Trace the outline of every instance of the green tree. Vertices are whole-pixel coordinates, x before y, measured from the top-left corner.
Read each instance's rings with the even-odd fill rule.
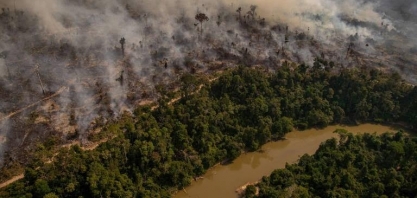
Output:
[[[42,179],[38,179],[35,181],[34,188],[34,194],[39,197],[42,197],[50,192],[51,192],[51,190],[48,184],[48,182]]]

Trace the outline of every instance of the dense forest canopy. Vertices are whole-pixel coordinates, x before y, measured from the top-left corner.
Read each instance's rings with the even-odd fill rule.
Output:
[[[313,67],[285,63],[274,73],[265,72],[260,68],[239,67],[222,73],[218,78],[212,81],[203,77],[187,74],[181,77],[180,99],[172,104],[175,94],[166,91],[163,86],[157,88],[161,96],[158,107],[154,109],[149,106],[137,108],[132,115],[126,114],[117,121],[108,124],[101,133],[89,136],[90,140],[110,139],[93,150],[84,150],[77,146],[62,148],[58,154],[53,152],[54,138],[38,147],[31,165],[25,170],[25,178],[0,191],[0,197],[170,197],[172,193],[190,184],[191,180],[203,174],[207,169],[220,162],[230,161],[239,156],[242,151],[255,151],[268,141],[282,138],[294,128],[303,129],[314,127],[324,127],[330,124],[343,123],[378,122],[400,122],[417,127],[417,88],[407,84],[396,74],[386,74],[374,69],[332,69],[332,64],[317,58]],[[356,158],[358,162],[380,162],[378,157],[362,159],[356,154],[367,147],[368,142],[374,142],[373,147],[394,159],[402,157],[399,164],[388,164],[397,168],[384,174],[393,174],[406,168],[415,169],[415,165],[402,164],[403,160],[416,155],[405,151],[414,150],[409,140],[397,135],[392,138],[388,136],[378,137],[369,135],[362,137],[352,137],[348,135],[339,144],[333,139],[319,149],[319,153],[329,147],[349,150],[349,155],[340,154],[333,160],[344,159],[346,171],[343,179],[349,180],[345,185],[354,185],[359,189],[365,189],[355,181],[354,177],[357,172],[350,173]],[[393,188],[386,186],[393,193],[404,180],[397,176],[393,184]],[[324,186],[312,186],[307,192],[315,195]],[[313,161],[313,157],[302,157],[300,162]],[[369,164],[368,172],[381,171]],[[320,169],[315,169],[312,163],[314,173],[321,174]],[[297,181],[295,177],[288,185],[293,185]],[[373,194],[364,190],[361,195]],[[308,177],[311,179],[326,179],[319,177]],[[316,184],[327,185],[319,180]],[[286,170],[285,174],[296,174]],[[307,177],[299,181],[308,182]],[[275,185],[280,183],[272,183],[264,185]],[[390,160],[385,163],[395,163]],[[382,163],[378,166],[386,166]]]
[[[343,130],[339,130],[340,136],[339,141],[334,138],[329,140],[322,144],[315,154],[311,156],[306,154],[300,158],[297,164],[291,165],[287,165],[285,169],[276,170],[268,177],[263,177],[260,183],[257,184],[258,189],[254,186],[249,186],[246,190],[245,197],[262,197],[266,198],[283,197],[387,197],[417,197],[417,138],[404,137],[403,133],[391,134],[384,134],[380,136],[370,134],[358,135],[355,136]],[[257,190],[259,194],[256,196]]]

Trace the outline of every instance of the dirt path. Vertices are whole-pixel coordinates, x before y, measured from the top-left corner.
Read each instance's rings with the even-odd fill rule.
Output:
[[[171,99],[168,103],[168,105],[171,105],[176,102],[182,98],[183,97],[179,96],[178,97]],[[200,91],[202,88],[203,86],[204,88],[204,84],[201,84],[196,91],[192,92],[191,95],[196,93]],[[218,79],[220,77],[216,77],[208,80],[210,81],[208,82],[211,82]],[[154,110],[160,106],[158,105],[154,105],[156,106],[152,106],[151,109],[152,110]]]
[[[24,173],[20,174],[16,176],[15,176],[12,178],[0,184],[0,188],[6,187],[6,186],[10,185],[10,184],[15,182],[16,181],[24,178],[24,174],[22,174]]]
[[[80,148],[83,150],[88,150],[86,151],[93,150],[101,144],[106,142],[110,140],[115,138],[117,136],[113,136],[109,138],[105,138],[99,141],[83,147]]]
[[[19,180],[24,178],[24,173],[22,173],[18,175],[13,177],[10,179],[2,183],[0,183],[0,188],[3,188]],[[82,150],[93,150],[97,147],[102,143],[106,142],[114,138],[116,136],[114,136],[110,138],[106,138],[92,144],[84,147],[81,147]],[[69,148],[74,145],[80,145],[80,143],[76,141],[73,142],[68,144],[62,145],[62,147]],[[57,154],[58,156],[58,152],[54,154],[53,157],[45,162],[46,163],[48,164],[53,162],[55,160],[53,159]],[[37,169],[40,167],[36,168]]]
[[[53,94],[40,100],[33,103],[8,114],[5,116],[1,118],[0,117],[0,122],[2,121],[10,118],[17,114],[18,114],[29,108],[30,108],[42,102],[50,99],[59,95],[63,92],[69,88],[65,86],[63,86],[57,91]]]

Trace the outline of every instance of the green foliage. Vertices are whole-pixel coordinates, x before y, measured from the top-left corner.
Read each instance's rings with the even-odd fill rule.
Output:
[[[245,67],[241,67],[225,72],[216,80],[209,84],[207,80],[188,74],[182,76],[180,89],[181,99],[169,106],[169,100],[174,94],[167,93],[159,85],[158,90],[161,95],[158,108],[152,111],[149,106],[137,108],[132,115],[122,115],[118,121],[109,123],[103,128],[103,132],[92,136],[92,141],[108,137],[110,140],[91,151],[84,151],[77,146],[67,149],[62,149],[50,164],[44,164],[42,158],[54,155],[49,150],[58,140],[53,138],[44,145],[40,145],[37,149],[40,156],[26,169],[23,181],[9,186],[0,192],[0,197],[44,196],[75,197],[169,197],[171,193],[190,184],[192,179],[201,175],[209,168],[220,162],[231,161],[239,156],[243,150],[257,150],[268,141],[280,139],[295,128],[302,129],[313,127],[324,127],[330,124],[345,122],[363,122],[376,121],[380,122],[403,121],[415,125],[417,121],[417,89],[402,82],[394,75],[387,75],[373,71],[342,70],[338,75],[328,69],[321,69],[320,64],[328,65],[322,60],[316,59],[316,68],[310,69],[305,65],[297,66],[286,63],[273,74]],[[323,197],[353,197],[358,194],[364,197],[373,197],[385,194],[390,197],[397,194],[412,195],[417,185],[407,182],[401,171],[405,169],[412,180],[416,182],[415,166],[405,160],[415,157],[409,150],[417,150],[416,146],[400,135],[379,137],[371,136],[356,137],[342,132],[343,137],[340,142],[332,139],[319,149],[319,153],[314,156],[302,156],[298,166],[289,166],[287,170],[277,170],[262,185],[260,197],[311,197],[315,195]],[[385,172],[381,173],[379,169],[369,164],[376,164],[383,167]],[[365,147],[380,152],[376,156]],[[372,185],[365,186],[361,183],[372,180]],[[365,174],[366,177],[358,179],[358,174]],[[334,161],[322,161],[321,158]],[[360,165],[365,168],[354,168]],[[374,189],[372,192],[365,189]]]
[[[51,191],[50,186],[49,188],[48,182],[42,179],[37,179],[34,184],[34,191],[35,195],[39,196],[37,197],[42,197]]]
[[[52,193],[49,193],[47,194],[42,198],[59,198],[56,194]]]
[[[338,145],[336,139],[329,140],[322,144],[313,156],[304,156],[299,160],[298,164],[289,165],[284,169],[275,170],[270,176],[262,179],[258,186],[260,189],[260,197],[269,197],[273,194],[280,194],[291,191],[293,197],[415,197],[417,193],[416,167],[417,163],[417,139],[402,136],[400,132],[395,135],[386,134],[381,136],[373,134],[367,134],[354,136],[346,131],[337,131],[340,135],[341,140]],[[408,154],[409,158],[404,158],[404,154]],[[297,188],[294,190],[294,184]],[[380,146],[376,146],[377,142]]]
[[[245,190],[245,194],[244,192],[245,198],[252,198],[256,196],[256,187],[252,185],[248,185]]]

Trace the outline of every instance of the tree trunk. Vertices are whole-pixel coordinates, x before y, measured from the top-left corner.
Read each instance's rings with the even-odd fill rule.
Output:
[[[11,74],[8,66],[6,65],[8,64],[5,64],[7,71],[8,75],[8,79],[11,80]]]
[[[45,94],[45,92],[42,81],[41,82],[41,78],[38,70],[37,68],[36,74],[37,72],[38,79],[39,79],[43,94]]]

